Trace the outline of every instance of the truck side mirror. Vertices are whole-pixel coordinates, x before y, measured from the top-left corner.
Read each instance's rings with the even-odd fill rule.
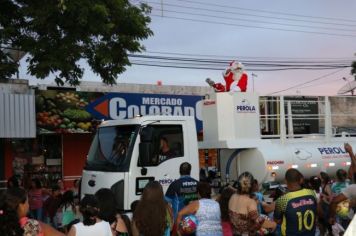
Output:
[[[147,127],[143,127],[140,132],[140,139],[141,143],[147,143],[145,142],[151,143],[153,139],[154,128],[151,126],[145,126]]]
[[[151,163],[151,157],[153,154],[153,147],[152,143],[148,142],[141,142],[139,145],[139,161],[138,165],[143,167],[145,166],[149,166]]]

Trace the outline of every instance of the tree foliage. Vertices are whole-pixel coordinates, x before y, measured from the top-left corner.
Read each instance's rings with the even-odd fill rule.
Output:
[[[0,50],[0,81],[3,77],[3,79],[9,78],[17,72],[18,64],[19,63],[15,62],[9,58],[8,54]]]
[[[83,75],[84,70],[79,64],[80,59],[86,60],[94,72],[100,76],[105,84],[114,84],[119,74],[125,71],[125,66],[130,65],[128,54],[145,50],[141,41],[153,34],[148,25],[150,21],[150,9],[146,4],[134,5],[127,0],[45,0],[41,1],[35,0],[0,0],[0,46],[19,49],[28,53],[28,73],[43,80],[50,74],[54,74],[56,83],[62,86],[65,81],[72,85],[78,85]],[[0,56],[0,77],[7,78],[17,70],[17,64],[7,61],[4,52]]]
[[[350,66],[352,67],[351,70],[351,74],[354,75],[356,81],[356,61],[353,61],[352,65]]]

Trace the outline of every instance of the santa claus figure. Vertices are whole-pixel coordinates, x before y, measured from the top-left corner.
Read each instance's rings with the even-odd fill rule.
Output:
[[[248,78],[247,73],[244,72],[243,64],[237,61],[232,61],[229,66],[223,74],[223,75],[225,82],[225,87],[223,84],[219,83],[214,83],[212,80],[208,79],[206,81],[208,84],[214,88],[216,92],[246,92],[247,88],[247,82]]]

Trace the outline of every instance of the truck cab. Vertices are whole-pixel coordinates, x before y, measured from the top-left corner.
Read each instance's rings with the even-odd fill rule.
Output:
[[[189,116],[146,116],[123,120],[104,121],[98,128],[89,151],[86,164],[83,171],[82,181],[81,185],[82,197],[86,194],[93,194],[101,188],[108,188],[113,191],[118,204],[117,208],[126,211],[130,210],[130,206],[133,201],[138,200],[146,184],[151,180],[155,180],[160,182],[165,192],[171,182],[180,177],[179,172],[179,167],[181,163],[188,162],[194,167],[199,166],[198,152],[196,130],[194,118]],[[192,168],[191,177],[198,179],[198,168]],[[170,151],[162,152],[162,145],[167,145]]]

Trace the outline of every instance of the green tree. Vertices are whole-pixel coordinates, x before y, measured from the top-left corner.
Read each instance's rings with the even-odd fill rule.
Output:
[[[153,34],[148,25],[150,21],[149,13],[151,9],[146,4],[134,5],[127,0],[45,0],[41,1],[35,0],[0,0],[0,43],[1,47],[15,48],[28,53],[28,73],[43,80],[50,74],[54,74],[56,83],[62,85],[66,82],[72,85],[78,85],[83,75],[84,69],[80,67],[79,60],[85,59],[94,72],[99,75],[104,83],[115,84],[118,75],[125,71],[125,67],[130,65],[128,53],[141,52],[144,48],[141,41]],[[18,64],[10,62],[3,51],[0,55],[0,78],[8,78],[17,71]]]
[[[17,63],[10,59],[10,58],[7,53],[6,53],[1,50],[0,51],[0,81],[2,77],[3,78],[9,78],[16,73],[17,73],[18,63]]]
[[[351,70],[351,74],[354,75],[356,81],[356,61],[353,61],[352,65],[350,66],[352,67]]]

